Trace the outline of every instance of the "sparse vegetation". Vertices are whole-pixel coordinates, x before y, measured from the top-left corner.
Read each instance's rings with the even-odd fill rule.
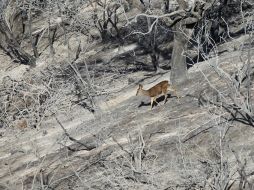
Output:
[[[254,46],[254,0],[197,0],[193,1],[177,0],[140,1],[110,0],[1,0],[0,5],[0,165],[0,189],[142,189],[171,189],[252,190],[254,177],[253,144],[254,110],[253,106]],[[157,89],[155,95],[143,90],[152,100],[136,97],[138,84],[144,84],[144,89],[149,89],[162,81],[167,81],[175,87],[180,99],[172,98],[175,94],[163,92],[165,96],[156,99],[157,103],[152,110],[147,109],[162,89]]]

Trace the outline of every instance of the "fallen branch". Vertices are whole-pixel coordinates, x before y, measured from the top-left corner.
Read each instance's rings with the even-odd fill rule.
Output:
[[[70,140],[76,143],[85,147],[87,149],[81,149],[84,150],[89,150],[89,151],[95,148],[96,147],[89,147],[85,144],[71,136],[67,131],[59,120],[55,115],[54,118],[55,118],[57,122],[63,130],[65,135],[70,139],[68,140]],[[74,150],[70,148],[69,148],[69,150]]]

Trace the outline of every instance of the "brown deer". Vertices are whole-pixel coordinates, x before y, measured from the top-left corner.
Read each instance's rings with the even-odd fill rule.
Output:
[[[156,100],[159,95],[163,94],[164,96],[164,104],[166,103],[167,97],[168,87],[171,90],[173,90],[176,96],[179,98],[179,96],[177,94],[175,89],[170,85],[168,81],[163,81],[159,83],[147,90],[145,90],[143,89],[143,85],[139,84],[139,86],[137,90],[136,96],[139,95],[145,95],[150,97],[151,99],[151,110],[153,106],[153,102],[156,102],[158,105],[158,102]]]

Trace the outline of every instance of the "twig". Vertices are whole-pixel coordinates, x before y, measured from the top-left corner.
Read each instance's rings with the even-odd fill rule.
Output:
[[[87,150],[91,150],[95,148],[93,147],[94,148],[90,148],[85,144],[83,143],[71,136],[70,135],[59,120],[55,115],[54,118],[55,118],[57,122],[63,130],[65,135],[72,141],[85,147],[86,149]]]

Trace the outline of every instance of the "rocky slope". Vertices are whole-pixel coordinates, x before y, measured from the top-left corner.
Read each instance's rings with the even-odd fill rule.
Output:
[[[94,114],[78,105],[73,106],[61,113],[47,117],[43,120],[39,129],[23,128],[0,128],[0,189],[150,189],[218,189],[222,186],[229,189],[239,189],[239,185],[243,182],[251,188],[254,165],[253,126],[237,118],[231,119],[231,113],[217,104],[220,92],[223,95],[230,94],[229,81],[225,80],[225,76],[231,76],[245,64],[239,58],[246,58],[248,52],[232,49],[225,51],[219,56],[197,64],[189,69],[189,80],[177,88],[180,99],[169,93],[167,102],[164,106],[160,97],[159,105],[155,105],[153,109],[149,111],[150,101],[148,97],[135,96],[138,82],[144,84],[145,89],[150,87],[162,80],[169,79],[169,72],[155,74],[144,71],[120,74],[108,83],[103,84],[103,88],[108,89],[108,93],[99,95],[95,100],[96,108]],[[216,68],[223,69],[225,75],[221,75]],[[252,84],[250,91],[253,96],[254,89]],[[238,43],[238,39],[229,43]],[[253,68],[253,56],[250,60]],[[38,72],[38,70],[32,70],[28,72]],[[254,50],[250,49],[252,55]]]

